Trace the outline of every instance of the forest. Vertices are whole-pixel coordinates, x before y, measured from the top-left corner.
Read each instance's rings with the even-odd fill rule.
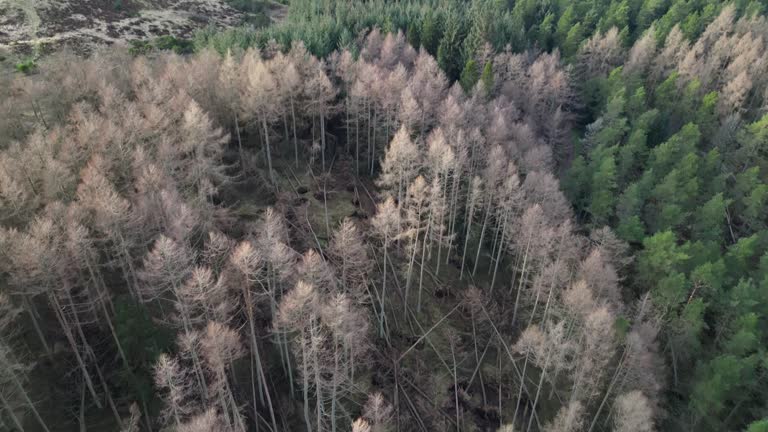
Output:
[[[534,432],[768,431],[768,5],[763,1],[619,0],[290,0],[286,19],[269,26],[201,30],[179,50],[150,43],[137,50],[115,44],[84,56],[62,48],[19,70],[0,64],[0,430],[39,432],[453,431]]]

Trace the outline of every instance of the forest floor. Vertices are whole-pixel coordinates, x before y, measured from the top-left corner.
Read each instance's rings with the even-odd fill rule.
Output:
[[[154,38],[162,36],[189,37],[197,30],[207,26],[226,27],[254,21],[254,15],[237,10],[225,0],[0,0],[0,49],[27,54],[37,49],[48,51],[67,45],[78,52],[89,52],[94,46]],[[285,17],[287,6],[267,0],[262,7],[263,21],[274,22]]]
[[[437,253],[426,260],[422,275],[417,262],[410,288],[406,288],[405,269],[408,258],[401,247],[391,249],[387,266],[390,277],[385,288],[375,277],[368,282],[373,298],[384,288],[386,298],[388,337],[375,343],[368,372],[356,377],[357,394],[350,397],[362,399],[370,388],[395,388],[398,394],[387,394],[388,398],[406,400],[409,410],[396,413],[397,421],[421,421],[416,413],[433,412],[447,425],[456,425],[455,394],[462,408],[461,425],[473,424],[483,430],[494,430],[500,417],[510,420],[514,406],[496,407],[499,391],[510,393],[512,386],[498,387],[500,374],[510,376],[509,360],[493,333],[489,336],[488,322],[478,310],[474,316],[462,303],[472,285],[486,292],[490,284],[491,265],[488,252],[482,252],[475,277],[471,276],[477,233],[472,233],[464,276],[460,279],[461,257],[454,253],[448,258],[443,251],[438,270]],[[355,160],[340,149],[326,161],[327,174],[323,174],[322,161],[294,160],[292,142],[273,142],[273,164],[277,185],[276,192],[266,187],[266,171],[262,168],[254,168],[244,175],[233,168],[234,181],[222,194],[222,204],[230,209],[235,222],[228,234],[241,239],[268,207],[273,206],[286,217],[291,235],[291,247],[301,253],[311,249],[326,252],[332,233],[344,218],[353,218],[369,242],[376,273],[383,271],[383,258],[371,231],[370,220],[376,212],[376,203],[382,199],[374,183],[367,175],[356,175]],[[71,385],[83,388],[73,375],[61,379],[49,359],[42,359],[31,385],[45,412],[54,413],[52,432],[75,430],[79,424],[92,432],[114,431],[116,426],[107,408],[98,410],[83,398],[83,404],[61,405]],[[289,383],[280,381],[279,358],[267,358],[268,373],[278,388],[285,388]],[[514,282],[503,264],[495,288],[507,291]],[[457,339],[475,340],[475,351],[453,353]],[[300,412],[299,402],[286,400],[282,404],[289,411]],[[259,149],[258,137],[246,137],[246,148]],[[232,145],[225,158],[229,164],[237,160],[237,152]],[[378,317],[374,316],[371,323],[372,336],[377,335]],[[245,379],[248,369],[243,363],[235,371]],[[426,375],[430,376],[428,389],[416,384]],[[281,413],[288,424],[301,416]],[[454,370],[462,377],[472,376],[472,380],[454,381]],[[510,332],[509,324],[497,322],[500,331]],[[39,431],[33,419],[28,419],[29,431]],[[256,153],[256,164],[264,166],[263,153]],[[57,353],[64,348],[60,340],[54,347]],[[309,140],[299,140],[302,148],[309,146]],[[423,286],[419,294],[419,276],[423,276]],[[540,405],[547,409],[548,401],[543,399]],[[359,169],[366,171],[363,159]],[[120,401],[122,406],[127,406],[128,401]]]

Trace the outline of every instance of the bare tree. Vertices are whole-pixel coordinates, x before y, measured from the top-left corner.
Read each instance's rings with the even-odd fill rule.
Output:
[[[176,427],[179,427],[195,409],[194,398],[194,392],[187,373],[177,360],[165,354],[161,354],[158,359],[155,365],[154,374],[155,386],[165,392],[163,399],[165,404],[162,414],[164,424],[172,424]]]
[[[609,307],[614,311],[620,311],[622,304],[621,294],[618,282],[618,276],[612,264],[606,262],[600,249],[596,248],[591,251],[589,255],[582,263],[577,274],[577,278],[584,281],[594,294],[595,298],[606,302]]]
[[[124,422],[120,432],[140,432],[140,427],[141,413],[136,403],[132,403],[129,409],[130,415],[128,421]]]
[[[48,428],[23,385],[32,366],[23,363],[10,347],[9,339],[15,321],[20,313],[19,309],[15,308],[5,294],[0,293],[0,326],[5,334],[0,334],[0,382],[2,386],[0,390],[0,405],[10,418],[14,426],[20,430],[24,430],[22,420],[17,413],[18,408],[13,404],[17,400],[22,400],[24,404],[23,408],[31,413],[44,432],[49,432]]]
[[[393,409],[391,405],[386,401],[381,393],[377,392],[370,395],[369,396],[363,408],[363,415],[368,421],[371,427],[371,432],[385,432],[389,430],[390,422],[392,421]]]
[[[263,368],[256,327],[256,310],[260,294],[256,288],[263,288],[265,280],[264,269],[264,258],[250,242],[241,242],[234,250],[230,258],[230,263],[239,277],[240,291],[240,303],[245,310],[248,322],[251,360],[251,381],[254,417],[259,415],[256,405],[256,386],[262,401],[266,399],[273,427],[277,429],[272,402]],[[270,298],[270,305],[276,304],[275,292],[267,292]],[[283,351],[281,347],[281,356]]]
[[[275,103],[278,96],[277,82],[264,61],[259,58],[257,54],[251,50],[245,56],[241,65],[241,72],[246,78],[245,93],[242,97],[243,109],[245,113],[245,118],[260,126],[263,134],[265,158],[267,163],[268,175],[273,187],[275,184],[275,179],[272,164],[270,141],[269,123],[274,120],[278,113],[277,109],[279,104]]]
[[[378,236],[382,238],[383,258],[382,277],[383,275],[382,288],[379,295],[380,313],[380,319],[379,328],[380,334],[384,335],[385,315],[385,305],[388,269],[389,246],[395,239],[399,230],[401,216],[399,207],[396,205],[392,197],[388,197],[384,202],[377,205],[377,212],[372,222],[373,227],[376,231]]]
[[[275,321],[275,330],[285,333],[290,333],[293,341],[296,354],[296,361],[300,369],[300,374],[302,378],[303,410],[305,423],[308,431],[313,431],[312,420],[310,413],[310,381],[314,375],[312,371],[314,352],[314,346],[312,338],[317,318],[318,297],[314,287],[301,281],[299,281],[293,290],[289,291],[282,299]],[[317,416],[319,420],[320,415],[318,402]],[[317,395],[323,390],[318,388]],[[318,421],[317,428],[322,428]]]
[[[620,396],[617,400],[617,407],[614,422],[615,426],[614,431],[619,432],[653,432],[655,429],[653,419],[653,415],[649,401],[640,391],[634,391]]]
[[[366,303],[370,300],[366,289],[367,279],[372,269],[372,262],[368,254],[366,246],[354,222],[350,218],[345,218],[333,235],[328,251],[331,260],[335,265],[339,281],[344,291],[359,304]]]
[[[336,97],[336,90],[323,69],[323,64],[317,61],[315,66],[310,73],[309,78],[305,88],[307,99],[307,112],[311,115],[319,117],[320,126],[320,136],[322,160],[322,168],[325,173],[326,170],[326,132],[325,127],[326,121],[331,113],[335,110],[334,101]]]
[[[657,44],[655,35],[656,31],[655,26],[651,25],[635,43],[630,50],[623,69],[625,76],[631,76],[637,74],[641,75],[646,73],[654,59],[657,49],[656,44]]]
[[[415,143],[411,140],[410,135],[405,126],[402,126],[395,135],[386,151],[384,159],[381,164],[381,173],[377,180],[377,184],[384,189],[392,191],[398,203],[403,203],[404,195],[405,190],[418,173],[421,164],[419,150]]]
[[[621,64],[624,51],[621,46],[618,28],[613,27],[604,33],[597,32],[581,46],[578,55],[578,62],[583,71],[585,79],[606,76],[609,71]]]
[[[211,376],[211,381],[210,385],[211,395],[220,405],[225,422],[230,427],[239,432],[246,432],[246,425],[239,406],[235,398],[235,394],[229,383],[228,371],[231,367],[232,363],[243,355],[243,351],[239,335],[232,329],[215,322],[209,322],[200,339],[201,350],[205,359],[207,368]]]
[[[178,427],[177,432],[207,432],[219,430],[225,430],[225,426],[221,417],[217,412],[215,408],[209,408],[203,412],[193,417],[183,424]]]
[[[560,408],[557,414],[553,420],[544,426],[543,430],[546,432],[576,432],[581,430],[583,424],[584,408],[582,403],[578,401],[572,401]]]
[[[371,432],[371,428],[369,423],[365,420],[361,418],[356,419],[352,424],[352,431],[355,432]]]

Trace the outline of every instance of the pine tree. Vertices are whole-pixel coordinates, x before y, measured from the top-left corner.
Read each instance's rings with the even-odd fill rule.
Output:
[[[493,62],[487,61],[484,66],[480,78],[486,97],[490,97],[494,96],[495,84],[494,79]]]
[[[460,76],[460,81],[461,85],[465,92],[470,93],[480,78],[480,72],[478,69],[478,65],[474,59],[468,60],[463,69]]]

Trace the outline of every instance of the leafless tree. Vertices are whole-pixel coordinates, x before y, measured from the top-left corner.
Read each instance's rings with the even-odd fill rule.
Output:
[[[614,421],[616,432],[627,432],[631,431],[644,432],[652,432],[656,430],[654,426],[652,410],[648,399],[639,391],[633,391],[619,397],[617,401],[617,410]]]
[[[387,282],[389,249],[390,244],[394,241],[399,229],[401,216],[399,207],[395,203],[391,196],[377,206],[377,212],[372,222],[372,224],[378,235],[382,239],[383,261],[382,274],[383,278],[381,291],[379,295],[380,315],[379,331],[383,335],[385,332],[384,328],[385,322],[385,306]]]
[[[165,406],[162,414],[164,423],[170,424],[179,427],[195,409],[194,396],[194,391],[189,379],[187,371],[180,365],[176,359],[164,354],[160,354],[156,363],[154,372],[155,386],[165,392],[164,399]]]
[[[390,190],[392,194],[396,197],[398,203],[403,203],[405,189],[417,175],[420,167],[420,156],[418,148],[412,141],[409,132],[403,125],[395,135],[386,151],[384,159],[381,164],[381,172],[376,183],[385,190]]]
[[[368,254],[366,246],[358,229],[351,219],[345,218],[335,232],[328,250],[331,261],[334,263],[339,281],[344,291],[359,304],[364,304],[370,301],[366,290],[367,279],[372,269],[372,262]]]
[[[231,367],[232,363],[244,354],[239,335],[232,329],[215,322],[209,322],[200,338],[201,351],[205,360],[207,368],[211,376],[210,390],[212,398],[217,401],[220,405],[225,423],[234,430],[240,432],[246,432],[246,425],[239,406],[235,398],[235,394],[230,385],[228,371]]]

